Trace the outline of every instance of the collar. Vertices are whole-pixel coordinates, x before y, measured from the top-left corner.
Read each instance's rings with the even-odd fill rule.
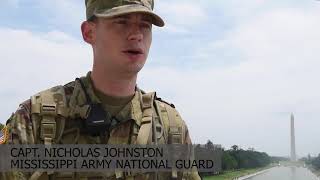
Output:
[[[142,113],[141,102],[142,92],[137,86],[136,89],[135,94],[133,98],[124,108],[129,108],[131,109],[129,114],[124,111],[119,112],[116,116],[117,119],[122,120],[122,119],[129,120],[131,119],[135,121],[135,123],[139,126],[141,125]],[[79,81],[75,81],[75,85],[73,94],[70,101],[70,107],[81,106],[82,106],[87,103],[87,100],[83,89]],[[90,76],[91,72],[88,72],[87,75],[80,78],[84,86],[85,90],[93,103],[101,103],[101,101],[95,93],[92,81]]]

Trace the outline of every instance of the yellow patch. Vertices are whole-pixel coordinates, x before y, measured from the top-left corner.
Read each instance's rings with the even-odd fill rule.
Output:
[[[4,126],[0,132],[0,144],[5,144],[9,138],[9,134],[7,126]]]

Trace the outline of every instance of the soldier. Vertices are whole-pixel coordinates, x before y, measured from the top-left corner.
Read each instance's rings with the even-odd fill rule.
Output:
[[[91,45],[93,50],[93,69],[84,76],[62,86],[57,86],[41,92],[33,96],[28,100],[22,103],[17,110],[6,123],[9,133],[9,137],[5,142],[9,144],[129,144],[169,144],[173,143],[192,144],[186,126],[173,105],[162,100],[153,93],[146,93],[136,86],[137,75],[144,65],[147,58],[152,39],[152,25],[163,27],[165,22],[153,12],[154,0],[85,0],[87,20],[82,23],[81,30],[84,41]],[[70,173],[36,172],[32,173],[18,172],[3,173],[1,178],[8,179],[173,179],[200,179],[198,172],[188,173],[178,173],[174,171],[167,173],[130,174],[125,172],[109,173]]]

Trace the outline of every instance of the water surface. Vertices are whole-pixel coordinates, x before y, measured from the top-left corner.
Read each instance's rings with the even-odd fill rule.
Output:
[[[319,180],[315,175],[311,173],[308,169],[300,167],[275,167],[262,174],[256,176],[248,179],[249,180]]]

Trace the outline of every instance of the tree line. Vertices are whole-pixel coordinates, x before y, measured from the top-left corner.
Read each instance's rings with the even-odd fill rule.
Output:
[[[276,158],[270,157],[267,153],[263,152],[259,152],[252,148],[245,150],[241,148],[240,149],[238,145],[233,145],[230,149],[226,149],[220,146],[222,152],[221,155],[221,169],[222,171],[231,170],[241,169],[254,168],[263,167],[269,165],[270,163],[279,160]],[[219,146],[213,144],[209,139],[205,145],[206,149],[213,149],[214,146],[218,147]]]
[[[223,150],[222,161],[222,169],[225,170],[229,170],[240,169],[245,168],[243,169],[250,168],[254,168],[263,167],[269,165],[271,162],[271,157],[267,154],[268,153],[255,151],[252,147],[247,150],[245,150],[238,147],[240,146],[234,145],[229,149],[227,150]]]
[[[320,170],[320,154],[316,157],[311,157],[309,154],[308,157],[305,157],[300,160],[302,160],[307,164],[312,166],[315,170]]]

